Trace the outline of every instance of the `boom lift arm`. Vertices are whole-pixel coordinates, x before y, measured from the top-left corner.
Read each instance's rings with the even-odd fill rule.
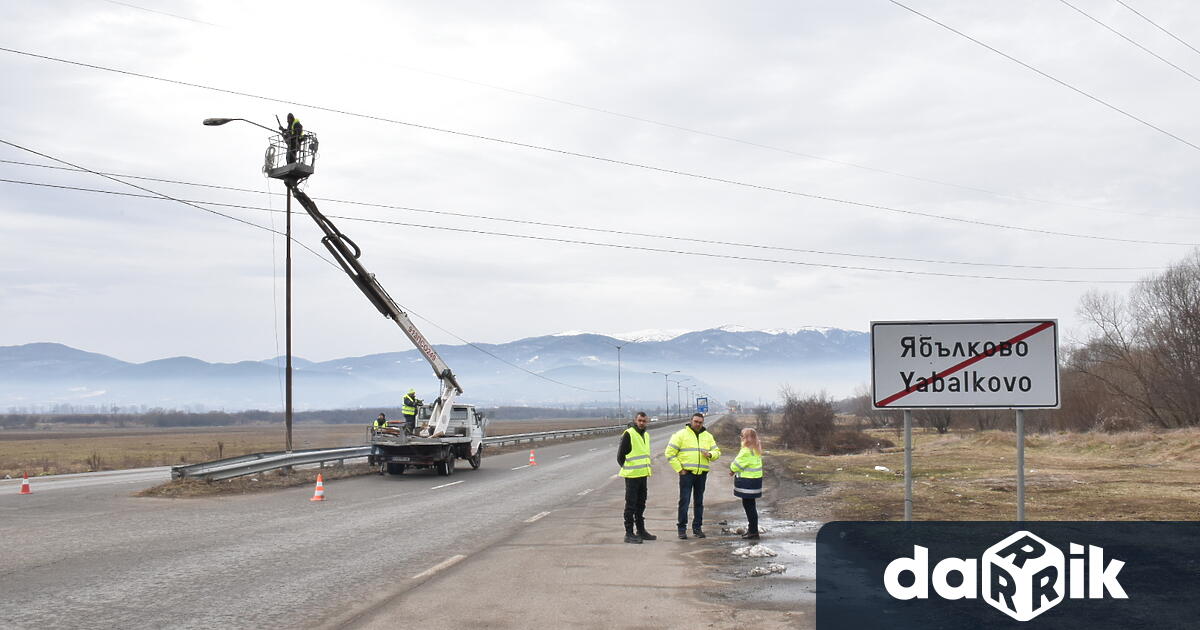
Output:
[[[414,324],[409,317],[395,302],[372,274],[367,271],[359,261],[361,250],[350,238],[341,233],[331,221],[321,213],[316,205],[298,186],[298,180],[284,179],[286,186],[325,235],[322,239],[322,243],[345,272],[382,315],[394,321],[429,363],[441,384],[441,394],[433,405],[430,421],[432,427],[430,437],[441,437],[447,429],[455,396],[464,393],[452,371]]]

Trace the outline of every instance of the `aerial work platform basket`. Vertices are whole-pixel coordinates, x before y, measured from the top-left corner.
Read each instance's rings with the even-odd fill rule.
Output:
[[[313,174],[315,169],[315,160],[318,144],[315,134],[304,132],[297,135],[282,133],[272,136],[264,157],[263,172],[270,178],[299,181]]]

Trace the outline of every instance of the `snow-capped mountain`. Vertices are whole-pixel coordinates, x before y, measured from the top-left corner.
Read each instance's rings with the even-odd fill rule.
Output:
[[[827,391],[841,396],[869,380],[869,334],[833,328],[807,327],[764,331],[729,325],[701,331],[639,331],[617,334],[566,332],[496,344],[438,345],[437,350],[456,373],[466,390],[464,400],[480,404],[615,404],[617,397],[617,346],[621,346],[621,395],[626,405],[661,405],[666,397],[685,396],[684,387],[717,399],[774,400],[783,384],[801,391]],[[216,409],[281,408],[281,359],[232,363],[209,363],[185,356],[135,364],[53,343],[0,347],[0,410],[19,408],[49,410],[56,404]],[[295,405],[300,409],[393,405],[411,385],[427,400],[436,396],[438,382],[416,349],[315,362],[294,357]]]

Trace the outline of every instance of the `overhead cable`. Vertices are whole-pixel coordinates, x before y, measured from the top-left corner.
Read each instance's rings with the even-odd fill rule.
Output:
[[[286,235],[270,228],[201,206],[194,202],[180,199],[104,174],[5,140],[0,137],[0,143],[79,170],[94,174],[127,186],[144,191],[149,195],[135,195],[150,199],[174,201],[246,225],[282,236]],[[538,374],[504,359],[470,342],[466,341],[425,317],[421,319],[476,349],[500,361],[544,380],[581,390],[607,394],[608,390],[595,390],[572,385]],[[337,265],[303,243],[292,238],[295,243],[324,262],[341,271]],[[259,208],[271,212],[281,213],[285,211],[268,208]],[[96,191],[129,196],[129,193],[114,193],[110,191]]]
[[[1054,232],[1022,228],[932,213],[793,190],[647,164],[478,134],[427,125],[379,116],[221,88],[48,56],[4,47],[0,47],[0,51],[51,61],[167,83],[305,108],[386,123],[535,150],[611,164],[773,193],[912,216],[918,216],[938,220],[1005,229],[1016,229],[1036,233],[1053,234]],[[1068,85],[1072,89],[1146,124],[1195,148],[1200,147],[1171,134]]]
[[[962,32],[950,26],[908,6],[896,0],[887,1],[955,34],[989,50],[1037,74],[1077,93],[1109,109],[1119,113],[1135,121],[1194,149],[1200,150],[1200,146],[1193,143],[1175,134],[1070,84]]]
[[[922,276],[1053,283],[1080,283],[1129,284],[1137,281],[1064,279],[1056,278],[1031,278],[1007,276],[995,276],[881,268],[754,257],[649,247],[625,244],[599,242],[534,235],[520,234],[432,225],[358,217],[327,214],[330,218],[334,219],[444,231],[550,242],[642,251],[698,257],[846,270]],[[23,184],[78,191],[148,198],[158,200],[159,196],[145,196],[133,194],[52,184],[45,184],[0,178],[0,182]],[[284,211],[256,206],[203,201],[197,202],[224,207],[279,213]],[[1196,246],[1200,244],[1186,244]]]
[[[1140,17],[1147,22],[1162,32],[1166,34],[1198,54],[1200,54],[1199,50],[1173,33],[1157,23],[1122,0],[1114,0],[1119,4]]]
[[[1158,270],[1160,267],[1117,267],[1029,265],[913,258],[799,248],[658,234],[520,219],[412,207],[314,196],[314,200],[360,206],[466,218],[622,235],[737,247],[860,258],[936,264],[1054,270]],[[1169,241],[1138,240],[1050,231],[1038,231],[1044,234],[1067,237],[1141,244],[1192,246],[1194,244]],[[141,176],[111,174],[117,176],[191,186],[255,194],[265,194],[257,190]],[[52,169],[69,170],[58,167],[4,160],[0,163],[11,163]],[[19,180],[5,180],[14,183],[38,184]],[[1033,230],[1017,226],[1005,226],[1017,230]],[[93,189],[81,189],[92,192],[107,192]],[[230,207],[241,207],[235,204]]]
[[[1065,5],[1091,21],[1102,27],[1150,55],[1189,77],[1195,81],[1200,82],[1200,78],[1183,68],[1170,61],[1129,37],[1109,25],[1072,4],[1066,0],[1059,0],[1059,2]]]

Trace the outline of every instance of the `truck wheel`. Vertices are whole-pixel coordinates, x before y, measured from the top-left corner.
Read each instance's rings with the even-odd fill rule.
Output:
[[[436,473],[440,476],[448,476],[453,473],[449,467],[448,461],[444,460],[435,463],[435,469]]]
[[[453,475],[456,467],[456,455],[453,453],[451,453],[446,461],[446,465],[447,471],[446,475],[449,476]]]
[[[477,449],[476,453],[468,458],[468,461],[473,469],[477,470],[481,465],[482,455],[483,449],[482,445]]]
[[[406,468],[405,464],[400,463],[389,462],[387,465],[387,473],[394,475],[399,475],[403,474]]]

